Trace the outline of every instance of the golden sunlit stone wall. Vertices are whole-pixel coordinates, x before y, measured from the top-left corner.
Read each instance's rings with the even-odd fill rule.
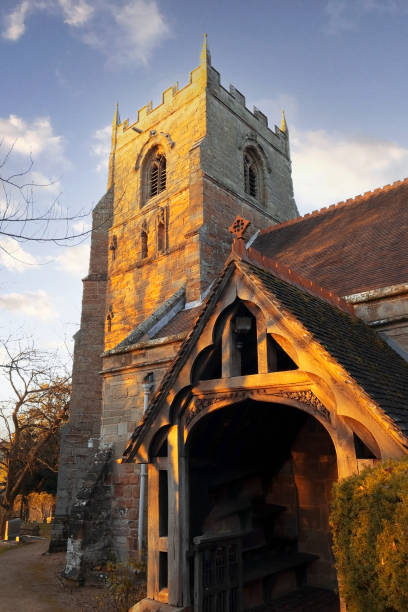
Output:
[[[198,231],[203,222],[202,199],[200,195],[198,171],[200,162],[199,145],[206,133],[205,89],[206,71],[201,66],[191,73],[191,82],[180,90],[169,88],[163,95],[163,104],[152,110],[147,106],[139,111],[137,122],[130,127],[126,121],[118,126],[114,165],[114,182],[115,196],[114,219],[110,234],[110,244],[117,247],[110,252],[107,307],[112,309],[113,315],[111,332],[106,334],[105,348],[110,349],[126,337],[132,330],[181,287],[188,279],[186,301],[192,301],[200,297]],[[147,197],[147,170],[150,153],[156,149],[166,156],[167,178],[165,191],[152,198]],[[164,247],[160,252],[158,241],[158,221],[165,222],[165,236]],[[148,234],[148,257],[142,257],[142,230]]]

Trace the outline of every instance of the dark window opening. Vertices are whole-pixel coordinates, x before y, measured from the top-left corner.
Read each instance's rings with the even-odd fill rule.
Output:
[[[250,375],[258,373],[258,360],[257,339],[256,318],[241,304],[235,316],[232,321],[232,332],[234,336],[235,345],[240,353],[241,371],[241,375]]]
[[[297,365],[272,336],[268,333],[267,338],[268,364],[268,372],[281,371],[286,371],[298,369]]]
[[[146,231],[142,229],[141,236],[141,258],[143,259],[148,257],[148,235]]]
[[[376,457],[373,453],[361,439],[354,433],[353,432],[354,443],[356,455],[357,460],[358,459],[375,459]]]
[[[110,245],[110,247],[109,247],[112,253],[112,260],[114,260],[116,259],[117,241],[117,236],[115,235],[113,235]]]
[[[248,153],[244,155],[244,170],[245,192],[255,198],[259,198],[258,166],[256,161],[253,156]]]
[[[201,352],[194,363],[191,374],[191,383],[195,385],[202,380],[208,380],[217,379],[222,377],[221,339],[219,340],[215,346],[208,347]]]
[[[159,536],[161,537],[168,536],[168,475],[167,470],[159,470]]]
[[[162,155],[158,155],[153,161],[151,165],[150,171],[149,190],[150,190],[149,197],[153,197],[157,195],[166,189],[166,158]]]
[[[165,552],[160,552],[159,555],[159,591],[168,587],[168,554]]]
[[[114,318],[114,314],[112,305],[110,305],[109,308],[107,316],[107,326],[108,332],[111,332],[112,326],[112,319]]]

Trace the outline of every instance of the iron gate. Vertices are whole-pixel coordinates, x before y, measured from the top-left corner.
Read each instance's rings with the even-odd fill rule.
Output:
[[[194,538],[194,611],[199,612],[242,612],[242,570],[241,535],[229,535],[222,536],[201,536]]]

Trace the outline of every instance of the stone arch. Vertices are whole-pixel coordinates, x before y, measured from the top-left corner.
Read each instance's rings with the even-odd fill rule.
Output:
[[[163,195],[167,188],[168,184],[168,169],[169,155],[171,148],[168,141],[164,135],[155,133],[146,141],[138,153],[135,165],[135,169],[139,176],[139,188],[140,208],[143,208],[150,200],[154,200]],[[160,158],[164,159],[165,187],[159,190],[157,194],[152,196],[150,192],[150,170],[154,162],[155,158]]]
[[[249,145],[244,148],[243,155],[243,173],[244,191],[246,195],[254,199],[258,202],[264,205],[266,198],[264,164],[257,148],[252,145]]]

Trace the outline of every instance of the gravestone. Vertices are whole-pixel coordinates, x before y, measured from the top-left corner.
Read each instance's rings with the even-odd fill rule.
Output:
[[[21,523],[21,519],[19,518],[15,518],[8,521],[7,521],[6,525],[5,540],[10,541],[14,541],[15,539],[19,537],[20,533]]]

